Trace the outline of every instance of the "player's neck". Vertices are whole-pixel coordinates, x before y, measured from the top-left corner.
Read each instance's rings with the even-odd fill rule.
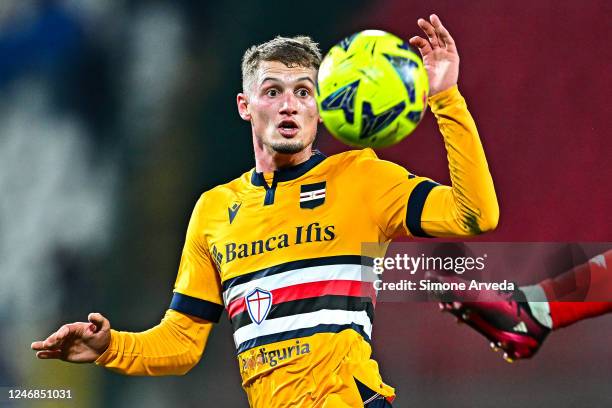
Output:
[[[281,169],[295,166],[308,160],[312,155],[312,144],[298,153],[290,154],[283,154],[275,152],[269,152],[267,148],[263,146],[260,148],[255,145],[255,153],[256,171],[258,172],[269,173]]]

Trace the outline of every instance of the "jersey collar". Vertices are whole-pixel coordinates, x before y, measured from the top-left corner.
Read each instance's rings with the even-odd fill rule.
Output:
[[[290,181],[300,177],[322,162],[326,157],[324,154],[317,150],[315,150],[310,158],[306,161],[297,165],[277,170],[274,173],[273,183]],[[256,186],[260,186],[266,187],[268,186],[265,180],[263,173],[253,170],[251,177],[251,183]]]

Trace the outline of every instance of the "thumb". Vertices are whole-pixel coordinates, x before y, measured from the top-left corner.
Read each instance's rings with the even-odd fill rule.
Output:
[[[107,321],[104,317],[104,316],[99,313],[90,313],[88,316],[88,321],[91,323],[90,328],[94,333],[99,331],[105,328],[105,325],[108,325]]]

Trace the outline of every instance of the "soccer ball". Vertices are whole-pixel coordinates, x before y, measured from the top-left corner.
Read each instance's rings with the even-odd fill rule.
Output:
[[[321,117],[326,127],[336,138],[349,145],[364,147],[385,147],[399,142],[414,130],[424,115],[429,87],[428,76],[418,52],[396,36],[380,30],[365,30],[349,36],[330,49],[321,64],[318,74],[316,97]]]

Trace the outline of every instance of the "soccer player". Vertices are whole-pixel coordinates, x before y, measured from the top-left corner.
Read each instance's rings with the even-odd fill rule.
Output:
[[[184,374],[199,361],[213,324],[225,308],[232,325],[242,383],[251,407],[386,407],[393,399],[396,391],[382,380],[370,346],[375,298],[372,273],[362,272],[361,242],[388,243],[397,236],[471,236],[492,230],[497,226],[499,212],[494,188],[476,126],[457,87],[459,56],[453,39],[436,15],[416,22],[428,38],[414,37],[409,42],[420,50],[430,80],[429,106],[435,115],[447,149],[452,188],[412,174],[396,164],[378,159],[371,149],[350,151],[329,157],[311,149],[320,120],[314,95],[321,55],[317,45],[309,37],[277,38],[247,50],[242,62],[243,92],[237,95],[238,114],[251,125],[256,167],[234,180],[204,193],[197,203],[191,217],[170,307],[159,325],[142,333],[113,331],[108,320],[98,313],[89,314],[89,323],[66,324],[47,338],[32,345],[39,358],[58,358],[72,362],[92,362],[127,375],[157,375]]]
[[[553,278],[547,279],[535,285],[521,287],[512,292],[481,291],[480,293],[458,292],[445,294],[455,297],[456,301],[446,301],[441,303],[442,310],[448,311],[486,337],[495,351],[501,349],[505,360],[509,362],[532,357],[537,351],[550,332],[570,325],[582,320],[612,312],[612,271],[609,267],[612,262],[612,249]],[[455,281],[459,279],[453,276],[436,276],[439,281]]]

